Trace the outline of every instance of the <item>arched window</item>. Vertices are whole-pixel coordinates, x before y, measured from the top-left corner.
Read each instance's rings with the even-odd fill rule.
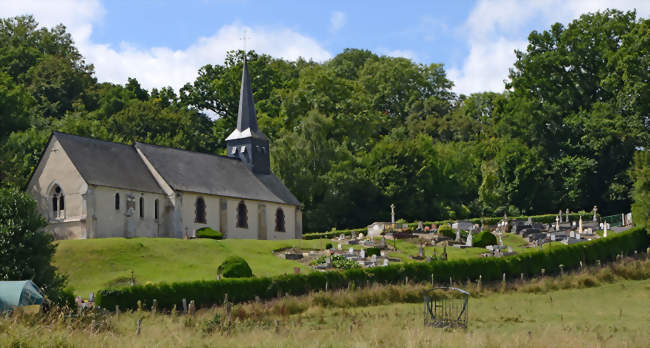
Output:
[[[239,202],[237,209],[237,227],[242,228],[248,228],[247,219],[247,209],[246,205],[243,200]]]
[[[115,199],[114,206],[115,204],[115,209],[118,210],[120,209],[120,197],[119,193],[117,193],[116,192],[115,197],[114,201]]]
[[[285,216],[283,211],[282,208],[278,208],[276,211],[275,227],[275,231],[280,232],[285,232]]]
[[[52,213],[53,218],[57,219],[61,219],[65,217],[64,210],[65,212],[65,205],[64,194],[62,190],[59,185],[55,185],[52,189],[51,199],[52,199]]]
[[[159,218],[159,201],[157,198],[154,202],[154,217],[157,221]]]
[[[140,197],[139,203],[140,213],[140,217],[143,218],[144,216],[144,198],[142,197]]]
[[[195,222],[198,223],[206,223],[206,207],[204,199],[202,197],[198,197],[196,201],[195,206]]]

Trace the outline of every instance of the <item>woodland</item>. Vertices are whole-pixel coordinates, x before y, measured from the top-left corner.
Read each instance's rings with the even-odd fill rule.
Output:
[[[649,161],[650,135],[650,19],[639,18],[635,12],[607,11],[583,15],[566,25],[557,23],[543,31],[530,32],[526,49],[518,52],[502,93],[486,92],[458,96],[442,64],[421,64],[405,58],[382,56],[365,49],[347,49],[325,62],[285,60],[254,52],[230,51],[223,63],[201,66],[197,78],[178,90],[163,86],[146,91],[134,77],[123,85],[98,81],[92,65],[85,60],[63,25],[45,29],[31,16],[0,19],[0,187],[23,189],[53,130],[128,144],[136,141],[214,154],[225,155],[225,137],[235,128],[244,53],[248,62],[260,129],[271,138],[271,167],[302,203],[305,232],[360,226],[389,219],[389,204],[396,204],[399,216],[409,221],[545,213],[566,209],[589,211],[595,204],[603,215],[629,211],[634,192],[634,156]],[[650,185],[647,162],[636,171]]]

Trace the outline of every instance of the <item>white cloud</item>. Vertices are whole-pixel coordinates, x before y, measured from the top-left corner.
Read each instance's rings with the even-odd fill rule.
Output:
[[[95,64],[98,79],[118,83],[124,83],[128,77],[136,77],[145,88],[171,86],[177,89],[194,80],[200,67],[206,64],[218,64],[223,62],[227,51],[241,49],[242,44],[239,38],[245,31],[248,38],[247,48],[276,57],[295,60],[301,57],[323,62],[332,56],[313,39],[284,28],[272,28],[250,27],[238,24],[224,26],[212,36],[199,38],[190,46],[181,50],[172,50],[166,47],[155,47],[147,49],[137,49],[125,43],[116,49],[106,45],[90,44],[82,48],[83,53]]]
[[[98,80],[124,84],[128,77],[134,77],[146,88],[171,86],[176,89],[195,79],[199,68],[206,64],[222,64],[227,51],[243,48],[240,38],[245,31],[248,38],[247,48],[276,57],[295,60],[300,57],[322,61],[331,58],[331,54],[320,45],[316,40],[286,28],[251,27],[236,23],[221,27],[214,35],[199,38],[185,49],[173,50],[167,47],[138,48],[126,42],[121,43],[118,48],[107,44],[91,42],[92,26],[102,20],[105,10],[98,0],[37,1],[33,0],[13,1],[0,1],[0,13],[5,17],[27,14],[33,14],[42,25],[50,27],[63,22],[73,37],[77,46],[88,62],[94,64]]]
[[[509,70],[515,61],[514,49],[524,50],[527,43],[525,39],[527,35],[525,25],[533,21],[541,23],[545,29],[555,22],[567,23],[584,13],[613,8],[624,10],[637,9],[637,15],[646,17],[650,12],[650,2],[643,0],[578,0],[574,1],[558,0],[534,0],[528,1],[506,0],[481,0],[475,6],[461,29],[463,38],[465,37],[469,46],[469,53],[460,67],[449,68],[449,76],[455,83],[454,90],[459,93],[469,94],[474,92],[489,91],[501,92],[504,88],[503,81],[507,79]]]
[[[338,11],[336,11],[331,14],[330,19],[330,30],[331,32],[335,32],[341,29],[345,24],[346,20],[346,16],[344,12]]]
[[[417,56],[415,52],[411,50],[407,50],[395,49],[397,50],[392,50],[386,51],[380,50],[380,53],[381,52],[388,56],[395,57],[400,57],[407,58],[413,60],[415,60]]]

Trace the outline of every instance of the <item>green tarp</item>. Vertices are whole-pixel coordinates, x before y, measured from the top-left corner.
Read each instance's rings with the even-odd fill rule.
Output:
[[[37,286],[30,280],[26,280],[24,281],[0,281],[0,312],[12,309],[12,307],[16,306],[39,305],[43,303],[43,298]]]

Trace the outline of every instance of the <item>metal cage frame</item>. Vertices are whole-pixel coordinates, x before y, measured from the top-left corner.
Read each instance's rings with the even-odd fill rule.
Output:
[[[468,301],[470,293],[462,289],[451,287],[437,287],[429,291],[424,297],[424,325],[427,326],[441,328],[467,328],[468,324]],[[460,293],[460,298],[443,298],[441,299],[434,295],[435,290],[441,290],[449,292],[453,291]]]

